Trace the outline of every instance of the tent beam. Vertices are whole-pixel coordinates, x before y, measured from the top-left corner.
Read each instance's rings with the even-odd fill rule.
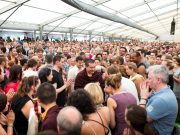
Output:
[[[73,15],[81,12],[80,10],[76,10],[74,11],[69,13],[65,15],[60,16],[56,18],[49,20],[41,24],[43,26],[47,25],[54,22],[64,18],[69,17]],[[96,6],[104,3],[108,1],[111,1],[109,0],[100,0],[99,2],[93,5],[94,6]]]
[[[0,15],[6,12],[19,6],[22,5],[27,2],[31,0],[20,0],[18,1],[14,4],[13,3],[1,9],[0,10]]]

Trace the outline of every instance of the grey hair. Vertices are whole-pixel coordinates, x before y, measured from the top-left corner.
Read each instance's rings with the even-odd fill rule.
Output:
[[[156,76],[160,77],[162,82],[166,84],[169,82],[169,74],[165,66],[161,65],[152,65],[154,66],[150,66],[147,71],[149,74],[149,72],[153,73],[154,77],[158,77]]]
[[[60,131],[60,134],[65,135],[81,135],[81,130],[83,119],[81,114],[75,107],[71,106],[66,106],[68,107],[63,107],[65,108],[61,109],[57,117],[57,124]],[[76,113],[78,118],[76,119],[78,120],[74,120],[74,118],[72,121],[71,116],[74,115],[69,113],[71,110],[74,113]],[[76,117],[75,115],[74,117]]]

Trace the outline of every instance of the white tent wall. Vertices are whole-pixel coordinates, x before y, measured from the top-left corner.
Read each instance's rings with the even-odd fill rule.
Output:
[[[174,41],[176,42],[180,42],[180,30],[176,30],[175,33]]]
[[[0,13],[6,9],[13,7],[13,4],[17,6],[17,3],[22,1],[26,2],[15,11],[17,7],[4,13],[0,14],[0,29],[8,29],[30,31],[39,31],[41,26],[43,26],[43,33],[59,32],[64,33],[69,33],[71,28],[73,30],[73,34],[81,34],[88,35],[92,31],[92,35],[96,35],[93,40],[103,40],[100,37],[104,36],[110,38],[113,36],[114,39],[120,37],[124,39],[126,36],[128,39],[135,38],[146,40],[148,39],[155,40],[156,37],[152,35],[122,24],[95,16],[96,15],[89,14],[73,7],[65,3],[61,0],[51,0],[51,2],[48,0],[29,0],[27,3],[26,0],[0,0]],[[151,31],[160,37],[159,40],[165,40],[163,39],[172,40],[171,36],[168,37],[168,33],[170,29],[170,25],[173,18],[175,18],[177,25],[180,25],[179,21],[180,17],[178,16],[180,7],[179,0],[120,0],[78,0],[102,10],[116,16],[123,18],[148,30]],[[180,29],[178,26],[176,30]],[[83,39],[82,36],[79,38]],[[90,36],[87,36],[86,39]]]
[[[175,35],[170,35],[170,33],[168,33],[160,35],[159,40],[162,41],[175,41]]]

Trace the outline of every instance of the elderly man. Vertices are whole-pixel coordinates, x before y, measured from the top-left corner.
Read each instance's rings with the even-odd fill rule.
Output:
[[[81,135],[81,129],[83,120],[82,117],[81,113],[74,107],[72,106],[66,106],[68,107],[64,107],[59,113],[57,117],[58,128],[60,135]]]
[[[164,67],[160,65],[154,65],[148,69],[149,73],[148,74],[148,78],[146,82],[141,85],[141,97],[140,104],[142,107],[146,107],[148,117],[147,118],[148,122],[152,123],[152,125],[159,133],[159,135],[171,135],[176,118],[177,117],[178,107],[176,98],[172,90],[168,87],[167,82],[168,84],[168,72],[165,67]],[[151,95],[149,92],[149,86],[152,90]]]

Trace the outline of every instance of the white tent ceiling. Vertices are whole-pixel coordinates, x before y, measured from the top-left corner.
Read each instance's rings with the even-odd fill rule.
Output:
[[[34,30],[38,31],[42,25],[44,31],[53,31],[68,32],[73,29],[73,33],[82,33],[86,34],[91,31],[92,34],[103,35],[101,34],[120,36],[126,36],[134,38],[150,38],[155,36],[150,34],[125,25],[108,20],[104,19],[98,17],[76,9],[60,0],[0,0],[0,29],[15,29],[30,30]],[[165,33],[169,33],[171,24],[173,17],[175,18],[176,24],[176,29],[180,29],[180,22],[179,12],[180,5],[178,4],[179,0],[79,0],[85,3],[92,5],[100,9],[126,19],[137,24],[150,31],[158,35],[161,35]],[[18,4],[23,3],[23,5],[19,7]]]

